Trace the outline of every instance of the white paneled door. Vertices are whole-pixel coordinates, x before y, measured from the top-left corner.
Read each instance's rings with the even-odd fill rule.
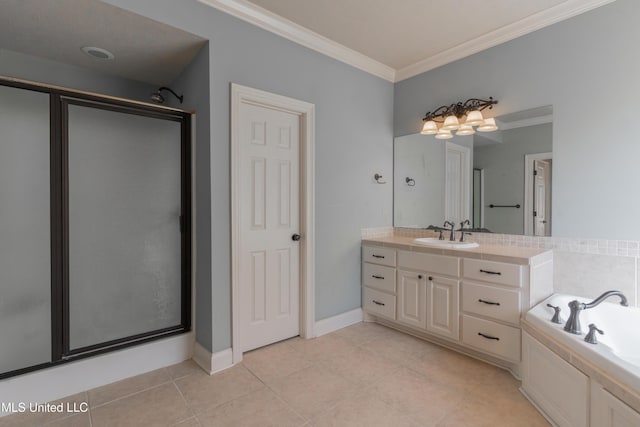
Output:
[[[239,317],[239,345],[242,352],[298,335],[300,331],[299,300],[300,262],[299,173],[300,139],[300,115],[246,102],[242,102],[239,107],[238,124],[238,184],[237,188],[239,233],[238,246],[238,290],[239,304],[233,304],[240,310]]]
[[[550,161],[546,160],[534,160],[534,212],[534,234],[537,236],[551,236],[550,193],[551,169]]]

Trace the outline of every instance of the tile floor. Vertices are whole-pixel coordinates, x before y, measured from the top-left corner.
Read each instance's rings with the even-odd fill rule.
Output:
[[[0,418],[0,426],[52,426],[72,427],[133,426],[137,427],[170,426],[188,427],[201,426],[272,426],[276,427],[297,426],[313,427],[336,426],[428,426],[449,427],[548,426],[547,422],[518,391],[519,384],[509,373],[478,361],[373,323],[361,323],[312,340],[291,339],[246,354],[242,363],[212,376],[207,375],[191,361],[154,371],[62,399],[66,402],[88,402],[90,411],[82,414],[19,414]]]

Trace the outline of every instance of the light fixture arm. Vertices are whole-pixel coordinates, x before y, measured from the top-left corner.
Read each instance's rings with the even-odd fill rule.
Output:
[[[160,87],[158,90],[158,92],[165,90],[170,92],[171,93],[178,99],[181,104],[183,103],[183,96],[178,94],[170,88],[166,87]]]
[[[486,109],[492,109],[493,106],[499,102],[490,97],[486,100],[475,98],[471,98],[464,102],[455,103],[448,106],[444,105],[439,107],[432,112],[427,112],[422,121],[426,121],[444,122],[445,118],[452,115],[458,118],[460,118],[466,115],[471,111],[482,111]]]

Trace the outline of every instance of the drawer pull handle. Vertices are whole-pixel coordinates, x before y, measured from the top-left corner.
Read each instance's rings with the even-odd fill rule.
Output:
[[[385,306],[385,304],[381,302],[374,300],[372,300],[373,303],[378,305],[381,306]]]
[[[493,305],[500,306],[500,303],[498,302],[487,301],[482,299],[478,299],[478,302],[490,305]]]
[[[372,254],[372,257],[377,258],[383,259],[386,257],[381,255]]]
[[[377,279],[384,280],[384,277],[382,276],[376,275],[372,275],[373,278]]]
[[[486,270],[480,269],[479,271],[483,273],[494,275],[501,275],[501,272],[497,272]]]
[[[499,337],[495,337],[478,332],[478,335],[490,340],[494,340],[499,341],[500,339]]]

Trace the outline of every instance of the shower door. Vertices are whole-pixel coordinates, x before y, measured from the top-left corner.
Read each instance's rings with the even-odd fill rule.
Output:
[[[68,247],[67,308],[64,319],[68,333],[63,344],[66,354],[90,351],[104,345],[180,327],[182,323],[181,252],[182,205],[181,192],[181,122],[149,115],[133,114],[127,108],[63,98],[64,148],[68,156]]]
[[[51,361],[51,266],[50,175],[49,94],[12,87],[0,86],[0,373],[17,370]]]

